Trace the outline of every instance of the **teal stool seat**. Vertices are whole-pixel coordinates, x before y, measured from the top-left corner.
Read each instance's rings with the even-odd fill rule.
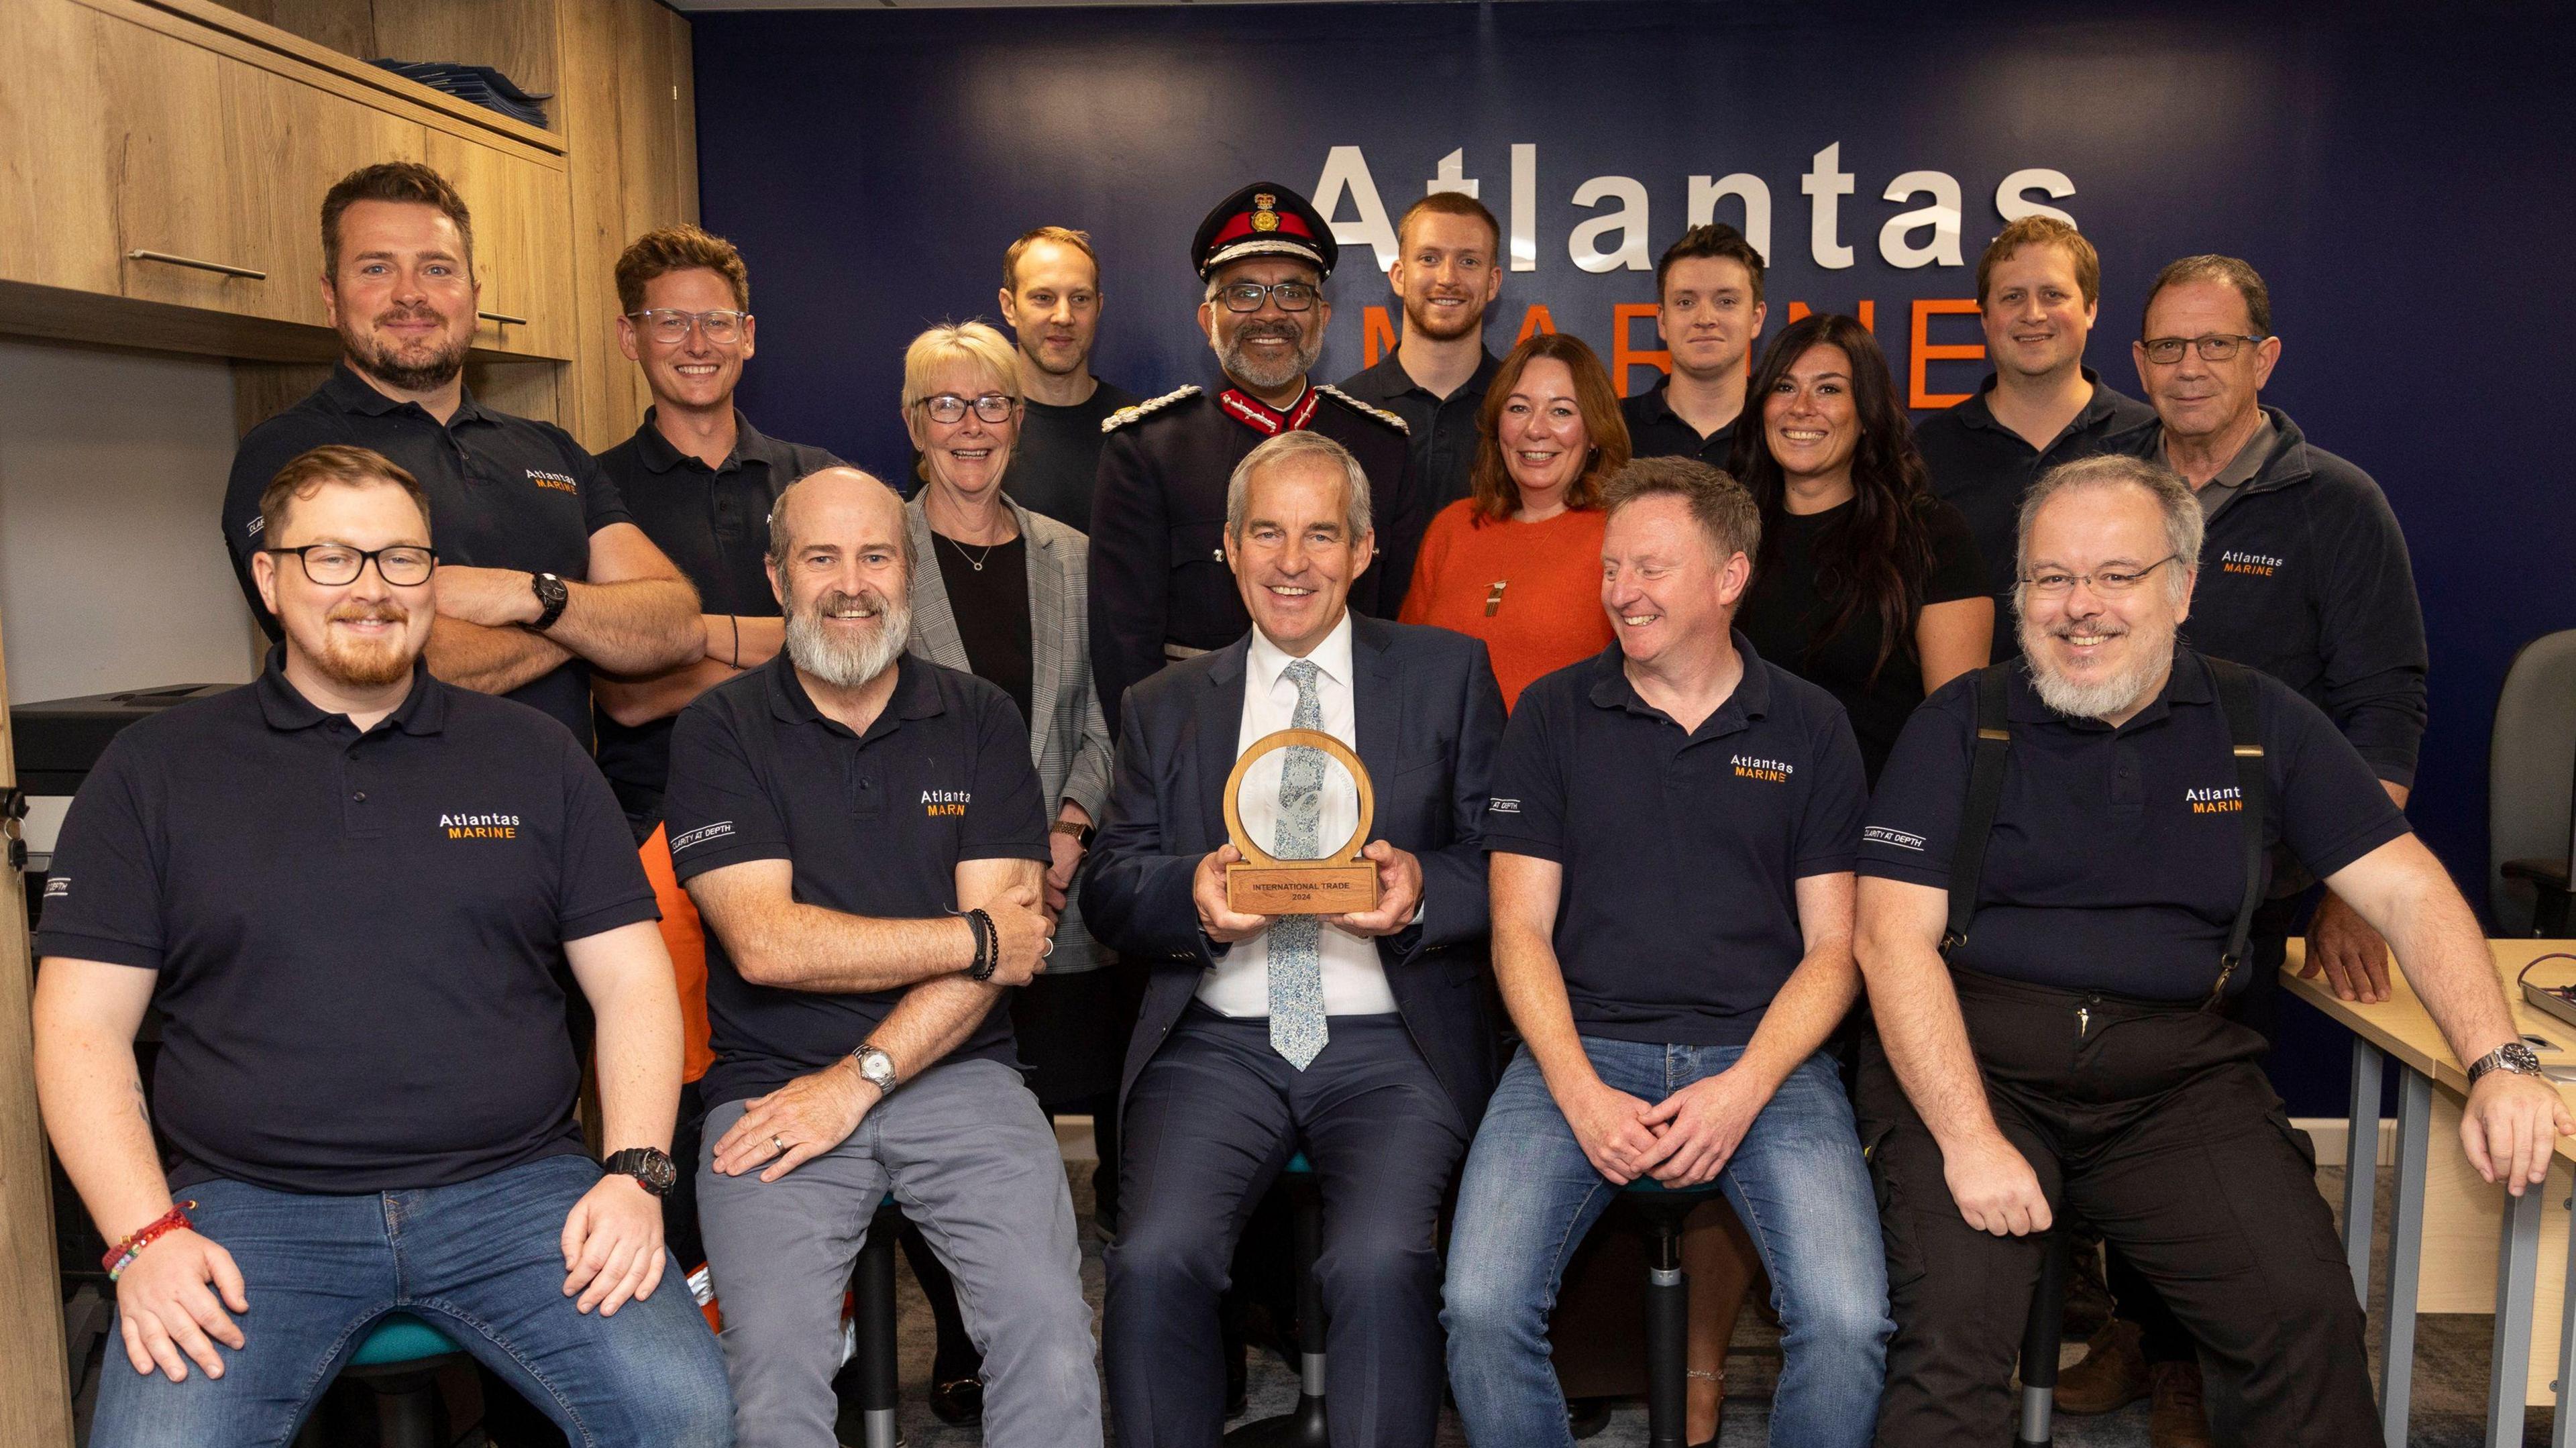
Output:
[[[1313,1168],[1302,1150],[1292,1156],[1283,1169],[1284,1175],[1312,1175]]]
[[[463,1350],[442,1332],[417,1318],[407,1314],[395,1313],[381,1320],[373,1327],[349,1362],[349,1366],[364,1367],[395,1366],[458,1353]]]

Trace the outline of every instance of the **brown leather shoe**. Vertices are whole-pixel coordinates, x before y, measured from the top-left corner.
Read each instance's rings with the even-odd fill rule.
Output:
[[[2141,1331],[2137,1325],[2113,1319],[2091,1337],[2085,1357],[2061,1371],[2053,1399],[2058,1412],[2075,1415],[2092,1415],[2113,1412],[2148,1395],[2150,1374],[2140,1348]]]
[[[2152,1396],[2150,1427],[2150,1448],[2214,1448],[2204,1403],[2202,1371],[2197,1360],[2182,1362],[2153,1364],[2148,1370]]]

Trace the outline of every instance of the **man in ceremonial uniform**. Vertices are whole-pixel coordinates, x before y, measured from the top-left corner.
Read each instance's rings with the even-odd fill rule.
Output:
[[[1211,387],[1187,386],[1107,417],[1093,507],[1091,642],[1095,680],[1113,734],[1126,690],[1173,660],[1194,656],[1239,640],[1251,625],[1226,560],[1223,543],[1227,479],[1258,443],[1284,432],[1312,429],[1346,446],[1359,460],[1370,480],[1379,557],[1353,584],[1350,605],[1364,614],[1395,618],[1426,518],[1412,468],[1408,428],[1401,418],[1310,379],[1332,311],[1321,292],[1340,251],[1328,225],[1302,196],[1282,185],[1262,181],[1237,192],[1210,212],[1194,239],[1193,261],[1207,288],[1198,316],[1222,371]]]

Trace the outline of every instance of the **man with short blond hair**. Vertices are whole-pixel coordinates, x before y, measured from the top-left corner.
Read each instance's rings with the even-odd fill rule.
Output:
[[[1137,396],[1094,375],[1090,364],[1104,302],[1097,252],[1087,232],[1050,224],[1026,232],[1006,250],[999,300],[1000,316],[1016,338],[1023,409],[1019,435],[1003,485],[1023,506],[1087,533],[1106,419],[1138,401]]]
[[[1936,494],[1960,509],[1987,564],[1996,604],[1991,659],[2008,659],[2019,650],[2009,596],[2016,576],[2013,529],[2022,497],[2038,476],[2057,464],[2109,450],[2112,440],[2149,421],[2153,410],[2104,383],[2083,357],[2098,312],[2101,263],[2094,247],[2075,227],[2052,216],[2031,216],[2009,223],[1981,255],[1977,268],[1979,313],[1993,372],[1963,401],[1918,423],[1914,433]]]

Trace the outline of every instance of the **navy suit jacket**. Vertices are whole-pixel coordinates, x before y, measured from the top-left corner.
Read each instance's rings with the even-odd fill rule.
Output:
[[[1417,856],[1424,876],[1422,923],[1376,942],[1393,995],[1408,1031],[1472,1134],[1497,1075],[1496,1036],[1489,1001],[1489,902],[1482,825],[1505,712],[1484,643],[1456,633],[1352,614],[1356,747],[1376,791],[1373,835]],[[1122,1078],[1122,1099],[1186,1010],[1216,955],[1200,929],[1191,884],[1201,857],[1227,843],[1221,794],[1238,755],[1249,636],[1223,648],[1167,667],[1130,689],[1122,715],[1111,794],[1085,875],[1080,904],[1093,936],[1151,972]]]

